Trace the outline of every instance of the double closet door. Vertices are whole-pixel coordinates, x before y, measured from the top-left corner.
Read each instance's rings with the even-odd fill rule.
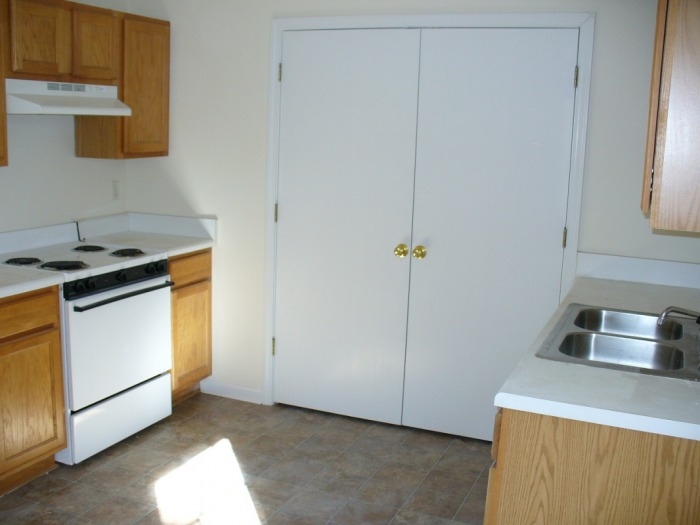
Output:
[[[351,416],[491,440],[495,393],[558,305],[563,256],[562,233],[565,226],[573,123],[578,35],[577,29],[449,29],[377,29],[288,31],[283,34],[279,135],[278,210],[275,285],[275,316],[274,401]]]

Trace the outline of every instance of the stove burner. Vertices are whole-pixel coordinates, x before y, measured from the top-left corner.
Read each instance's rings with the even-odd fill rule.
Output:
[[[73,248],[73,251],[84,252],[95,252],[102,251],[106,250],[106,248],[102,246],[96,245],[80,245]]]
[[[61,271],[80,270],[88,267],[88,265],[81,261],[49,261],[39,266],[39,268],[50,270]]]
[[[31,257],[18,257],[16,258],[12,258],[5,261],[5,264],[12,265],[20,266],[37,264],[41,262],[41,260],[37,258]]]
[[[123,249],[119,249],[112,252],[111,251],[111,255],[119,257],[131,257],[135,256],[144,255],[143,251],[137,248],[125,248]]]

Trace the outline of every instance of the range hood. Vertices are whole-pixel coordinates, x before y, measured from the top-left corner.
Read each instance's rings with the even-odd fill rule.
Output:
[[[117,87],[100,85],[11,79],[6,79],[6,114],[82,115],[119,116],[131,116],[131,109],[117,98]]]

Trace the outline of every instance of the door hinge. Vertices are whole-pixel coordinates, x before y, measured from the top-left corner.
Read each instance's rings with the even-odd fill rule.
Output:
[[[574,88],[577,88],[578,86],[579,74],[579,67],[577,66],[575,67],[574,76]]]
[[[566,248],[567,244],[567,239],[568,231],[567,227],[564,227],[563,229],[562,240],[562,248]]]
[[[274,336],[272,339],[272,355],[275,356],[276,352],[276,340]]]
[[[282,80],[282,65],[281,61],[278,65],[278,81],[281,82]]]
[[[274,222],[277,223],[278,221],[278,203],[275,203],[274,210]]]

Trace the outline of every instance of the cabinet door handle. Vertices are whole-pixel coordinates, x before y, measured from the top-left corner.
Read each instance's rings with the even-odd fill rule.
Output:
[[[394,255],[400,258],[402,258],[408,255],[409,251],[409,247],[405,244],[401,243],[396,246],[394,250]]]
[[[417,245],[412,252],[412,256],[416,259],[422,259],[426,257],[427,255],[427,250],[424,246],[420,245]]]

